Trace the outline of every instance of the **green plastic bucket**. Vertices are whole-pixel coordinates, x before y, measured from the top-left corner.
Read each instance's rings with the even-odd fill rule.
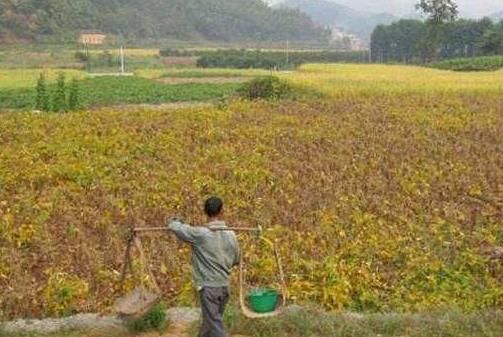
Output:
[[[248,300],[250,307],[254,312],[259,313],[268,313],[272,312],[276,309],[278,302],[278,291],[271,289],[256,289],[251,291],[248,295]]]

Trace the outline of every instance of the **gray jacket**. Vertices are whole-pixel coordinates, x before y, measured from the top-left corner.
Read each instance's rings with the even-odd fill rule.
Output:
[[[185,224],[179,220],[171,220],[168,225],[169,229],[181,240],[190,244],[192,248],[192,259],[193,277],[195,285],[198,289],[205,287],[226,287],[230,286],[230,277],[232,267],[239,264],[240,256],[239,244],[237,240],[236,235],[233,231],[215,231],[215,229],[227,228],[225,222],[219,221],[210,223],[205,227],[196,227]]]

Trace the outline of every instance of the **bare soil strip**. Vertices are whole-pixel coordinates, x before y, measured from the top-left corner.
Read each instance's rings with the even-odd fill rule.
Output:
[[[252,79],[249,77],[205,77],[201,78],[197,77],[184,78],[180,78],[172,77],[174,78],[167,77],[163,77],[165,78],[160,78],[155,81],[165,84],[216,84],[239,83],[244,83],[249,81]]]
[[[110,107],[105,107],[101,109],[106,110],[112,109],[115,111],[126,111],[149,110],[174,110],[194,108],[205,108],[213,106],[213,102],[173,102],[175,103],[152,104],[131,104],[117,105]],[[100,109],[93,109],[93,111],[99,111]]]

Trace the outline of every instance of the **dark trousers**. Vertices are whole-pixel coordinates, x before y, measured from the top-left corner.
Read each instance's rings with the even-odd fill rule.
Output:
[[[199,292],[202,314],[202,325],[198,337],[229,337],[224,327],[223,320],[224,311],[229,299],[229,287],[205,287]]]

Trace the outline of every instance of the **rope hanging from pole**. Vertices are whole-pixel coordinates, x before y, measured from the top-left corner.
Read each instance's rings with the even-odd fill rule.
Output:
[[[140,285],[130,294],[118,300],[115,305],[115,312],[120,315],[129,318],[137,318],[142,316],[159,303],[161,291],[151,270],[146,261],[146,257],[139,234],[145,233],[168,232],[167,227],[133,227],[130,231],[128,239],[120,282],[121,288],[124,291],[125,282],[128,271],[133,272],[133,266],[131,256],[133,247],[139,252],[140,276]],[[262,227],[258,226],[256,228],[238,227],[229,227],[213,229],[215,231],[232,231],[246,233],[256,233],[258,240],[266,244],[272,249],[278,273],[281,288],[280,301],[278,306],[273,312],[263,313],[257,313],[251,310],[247,305],[247,296],[245,288],[246,279],[245,270],[244,254],[242,253],[240,257],[239,268],[239,301],[241,310],[244,316],[251,319],[258,319],[278,316],[282,313],[289,296],[284,273],[279,253],[275,243],[267,239],[262,236],[263,231]],[[146,279],[150,281],[151,292],[146,289]]]
[[[273,250],[275,262],[278,270],[281,288],[280,303],[274,311],[266,313],[257,313],[247,307],[245,284],[246,284],[245,269],[245,265],[242,254],[240,258],[239,271],[239,298],[241,310],[244,316],[250,319],[260,319],[274,317],[281,315],[288,300],[289,296],[287,285],[278,249],[277,250],[276,244],[266,238],[260,237],[259,239],[269,245]]]

